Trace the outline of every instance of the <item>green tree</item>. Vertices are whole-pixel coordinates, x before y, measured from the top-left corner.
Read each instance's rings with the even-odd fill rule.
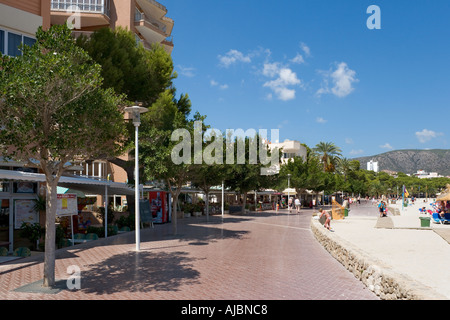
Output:
[[[224,170],[225,174],[224,184],[232,190],[240,193],[243,199],[242,212],[245,212],[248,191],[258,191],[262,189],[267,188],[273,184],[274,176],[263,173],[263,169],[269,169],[273,163],[264,164],[262,160],[258,155],[262,149],[271,159],[271,153],[266,145],[262,144],[259,135],[252,137],[226,137],[225,150],[232,150],[234,156],[231,164],[227,163]],[[272,152],[279,152],[277,149]]]
[[[175,89],[172,82],[177,76],[174,70],[172,58],[161,45],[155,44],[149,49],[145,49],[141,44],[136,45],[135,36],[131,31],[119,27],[114,30],[107,28],[102,28],[93,32],[90,37],[81,37],[77,38],[77,44],[88,52],[98,64],[102,65],[101,74],[104,79],[103,88],[112,88],[117,92],[125,95],[128,101],[138,102],[150,109],[149,113],[141,115],[141,124],[139,130],[139,139],[144,141],[145,147],[152,149],[156,156],[164,157],[164,150],[158,150],[158,142],[167,138],[167,130],[171,129],[176,108],[185,115],[190,113],[190,103],[188,95],[181,95],[179,100],[175,100]],[[134,180],[134,160],[126,160],[121,157],[114,157],[106,159],[126,171],[128,183],[132,184]],[[134,127],[130,120],[128,124],[128,139],[124,144],[124,151],[134,155]],[[127,201],[130,212],[134,211],[135,198],[129,194]],[[163,110],[166,106],[169,110]],[[140,174],[144,174],[142,169]]]
[[[46,176],[47,203],[44,272],[44,286],[51,286],[55,284],[55,227],[57,184],[70,161],[98,157],[102,155],[113,155],[120,154],[126,133],[120,106],[124,103],[122,97],[116,95],[113,90],[101,89],[102,79],[100,73],[101,67],[93,61],[86,52],[76,45],[68,28],[64,25],[51,27],[47,32],[39,28],[36,34],[37,42],[31,47],[24,47],[22,56],[10,58],[3,56],[0,63],[0,143],[3,147],[3,156],[26,162],[35,159],[39,161],[39,167]]]
[[[329,142],[319,142],[313,150],[313,152],[319,156],[321,160],[323,167],[324,172],[334,172],[339,158],[341,155],[341,149],[333,143]]]

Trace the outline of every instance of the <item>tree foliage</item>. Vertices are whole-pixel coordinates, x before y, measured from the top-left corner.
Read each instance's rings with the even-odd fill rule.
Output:
[[[46,176],[47,198],[44,280],[44,285],[49,286],[54,284],[55,241],[56,187],[61,176],[67,168],[68,162],[107,155],[112,156],[122,153],[123,139],[126,134],[121,108],[123,97],[116,95],[112,89],[102,89],[101,67],[93,61],[85,51],[76,45],[68,28],[63,25],[51,27],[47,32],[39,28],[36,34],[37,42],[31,47],[23,46],[23,55],[13,58],[3,56],[0,62],[0,143],[4,157],[26,162],[35,159],[39,161],[39,167]]]

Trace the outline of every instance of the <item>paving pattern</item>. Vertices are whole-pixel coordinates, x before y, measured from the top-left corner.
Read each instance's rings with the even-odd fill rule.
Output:
[[[310,229],[311,211],[305,210],[299,213],[276,212],[251,213],[246,216],[210,216],[207,222],[206,217],[193,217],[178,220],[178,234],[174,237],[171,224],[157,225],[152,228],[141,230],[141,251],[135,252],[134,231],[57,251],[56,276],[59,285],[71,277],[67,270],[71,265],[80,269],[80,289],[70,290],[63,285],[58,291],[35,290],[43,276],[43,257],[31,257],[0,264],[0,300],[30,299],[43,300],[235,300],[379,300],[376,296],[325,251],[315,239]]]

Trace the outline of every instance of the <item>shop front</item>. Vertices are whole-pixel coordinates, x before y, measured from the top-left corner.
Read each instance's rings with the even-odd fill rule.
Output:
[[[7,248],[10,255],[16,248],[24,246],[27,247],[30,245],[29,240],[24,239],[20,236],[21,226],[25,223],[45,225],[45,202],[43,210],[42,205],[42,200],[45,196],[45,175],[38,173],[36,168],[20,168],[0,167],[0,246]],[[134,189],[130,188],[126,184],[92,179],[75,176],[64,176],[60,178],[59,187],[63,187],[73,192],[75,190],[94,195],[104,195],[105,199],[108,199],[108,194],[134,194]],[[79,215],[71,215],[73,221],[71,221],[76,230],[80,227]],[[88,204],[89,199],[78,198],[77,205],[82,208]],[[82,220],[80,225],[83,226]],[[60,198],[67,198],[63,196]]]

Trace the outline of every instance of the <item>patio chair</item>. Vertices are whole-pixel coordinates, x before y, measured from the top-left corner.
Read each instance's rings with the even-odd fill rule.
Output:
[[[98,235],[94,233],[88,233],[85,237],[86,241],[89,241],[98,240]]]
[[[129,227],[125,226],[121,228],[120,227],[119,233],[122,233],[131,231],[131,229]]]
[[[82,233],[77,233],[75,234],[74,235],[74,243],[82,243],[86,241],[86,235]]]
[[[25,247],[19,247],[14,250],[13,256],[24,257],[26,257],[31,256],[31,252],[29,248]]]
[[[8,254],[8,249],[4,247],[0,247],[0,256],[7,256]]]

